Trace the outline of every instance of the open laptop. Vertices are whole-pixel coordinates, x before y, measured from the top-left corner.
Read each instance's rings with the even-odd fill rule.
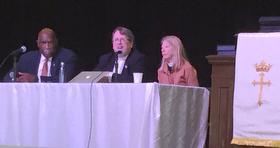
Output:
[[[69,83],[90,83],[105,82],[105,83],[108,82],[108,76],[109,72],[107,71],[83,71],[80,73],[71,80],[70,79]]]

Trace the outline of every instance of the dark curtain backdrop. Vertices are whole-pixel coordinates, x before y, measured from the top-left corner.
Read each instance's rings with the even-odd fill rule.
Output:
[[[262,16],[280,16],[280,1],[242,0],[215,0],[211,1],[207,0],[198,1],[192,0],[188,0],[180,1],[176,0],[164,1],[142,0],[120,1],[96,0],[87,1],[61,0],[0,0],[0,12],[1,16],[0,21],[0,63],[9,53],[23,45],[27,47],[28,51],[37,50],[36,41],[38,32],[43,28],[47,27],[51,28],[56,32],[60,45],[66,48],[73,50],[79,57],[78,63],[81,70],[91,70],[97,65],[99,56],[112,50],[111,39],[111,32],[118,26],[123,26],[128,28],[134,33],[138,50],[147,56],[149,63],[148,67],[149,75],[147,76],[149,81],[157,81],[157,69],[161,61],[160,42],[161,38],[166,35],[176,35],[182,40],[191,63],[197,69],[200,85],[209,87],[211,84],[211,65],[207,63],[206,55],[216,54],[216,45],[235,45],[235,39],[234,34],[241,32],[256,32],[259,28],[258,19]],[[7,71],[12,68],[13,58],[9,57],[5,63],[0,69],[0,82]]]

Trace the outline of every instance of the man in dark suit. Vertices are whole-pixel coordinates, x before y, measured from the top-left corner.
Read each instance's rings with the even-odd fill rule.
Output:
[[[65,63],[65,78],[68,82],[73,76],[73,71],[75,64],[76,58],[76,54],[70,50],[60,47],[54,31],[48,28],[45,28],[40,31],[38,35],[37,44],[39,51],[32,51],[22,55],[19,60],[17,64],[17,68],[16,81],[21,82],[59,82],[59,73],[61,62]],[[4,77],[4,81],[7,82],[11,81],[10,72]]]
[[[113,52],[104,55],[100,57],[99,62],[99,64],[93,69],[96,71],[109,71],[113,73],[112,80],[114,82],[133,82],[133,73],[136,72],[140,73],[144,73],[144,68],[145,56],[136,50],[134,46],[134,36],[132,32],[128,29],[123,27],[118,27],[113,31],[112,36],[112,40]],[[117,77],[116,74],[116,70],[117,72]],[[117,71],[116,69],[117,66]]]

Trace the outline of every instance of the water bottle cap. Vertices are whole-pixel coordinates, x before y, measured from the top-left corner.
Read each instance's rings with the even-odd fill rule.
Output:
[[[61,66],[64,66],[65,65],[64,62],[61,62]]]

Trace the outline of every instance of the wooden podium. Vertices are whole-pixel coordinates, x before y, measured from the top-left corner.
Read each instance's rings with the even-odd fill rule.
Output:
[[[210,55],[205,57],[207,58],[209,63],[212,64],[212,74],[211,76],[212,80],[211,89],[210,108],[209,131],[209,148],[234,148],[235,145],[231,145],[230,143],[232,139],[233,129],[232,130],[233,124],[233,94],[234,86],[235,64],[235,55]]]
[[[210,108],[209,131],[209,142],[208,147],[211,148],[264,148],[262,147],[244,146],[234,145],[230,144],[233,136],[233,100],[234,88],[235,66],[235,55],[210,55],[205,57],[207,58],[209,63],[212,64],[212,74],[211,76],[212,80],[211,89]]]

